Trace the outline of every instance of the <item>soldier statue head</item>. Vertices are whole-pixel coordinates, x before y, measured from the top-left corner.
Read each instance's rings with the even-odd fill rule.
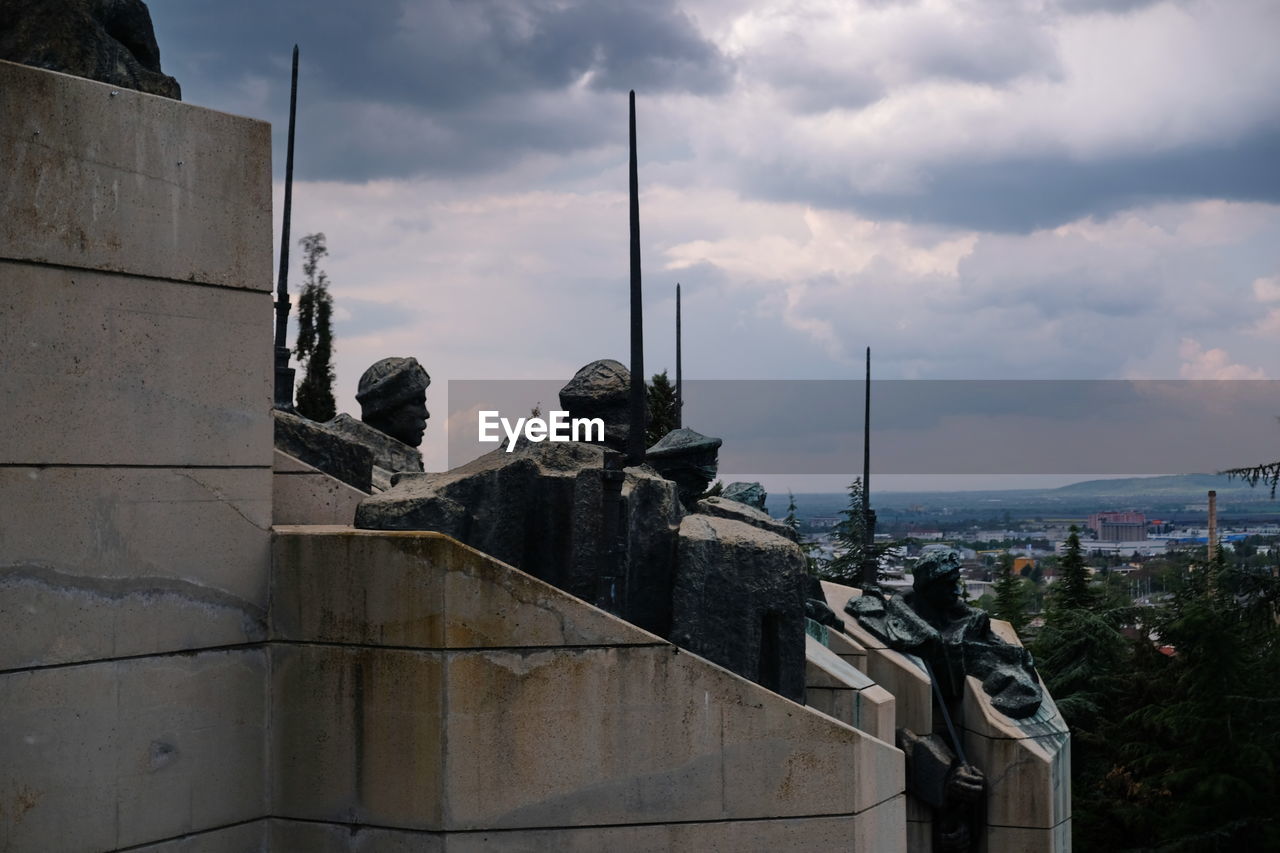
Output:
[[[945,614],[959,604],[964,593],[959,555],[949,550],[924,557],[913,569],[913,591],[917,600],[922,601],[939,614]]]
[[[646,461],[664,478],[674,482],[677,486],[681,503],[693,512],[699,498],[715,477],[718,466],[718,450],[722,443],[722,438],[709,437],[687,428],[678,428],[670,432],[646,451]]]
[[[420,447],[426,428],[426,423],[430,416],[425,403],[425,393],[432,380],[415,358],[390,357],[382,359],[368,368],[360,378],[356,397],[361,406],[361,418],[363,422],[411,447]]]
[[[630,371],[622,363],[609,359],[602,359],[590,363],[581,368],[559,392],[560,406],[574,418],[601,418],[604,423],[604,444],[611,449],[625,452],[628,446],[630,431]]]

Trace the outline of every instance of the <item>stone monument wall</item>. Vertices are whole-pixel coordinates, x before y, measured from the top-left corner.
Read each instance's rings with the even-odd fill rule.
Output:
[[[270,399],[272,255],[269,125],[74,77],[0,62],[0,484],[0,850],[113,850],[185,837],[233,839],[267,810],[264,771],[267,686],[266,620],[272,497]]]
[[[662,850],[693,851],[851,850],[860,853],[906,853],[902,753],[884,741],[795,703],[439,533],[354,530],[340,527],[277,527],[272,588],[272,849],[356,853],[375,850],[540,851]]]

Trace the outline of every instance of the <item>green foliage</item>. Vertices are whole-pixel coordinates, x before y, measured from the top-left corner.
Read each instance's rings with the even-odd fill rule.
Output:
[[[1280,634],[1276,621],[1280,581],[1270,570],[1230,564],[1222,551],[1211,567],[1192,554],[1172,555],[1157,567],[1174,596],[1161,608],[1132,609],[1123,593],[1123,581],[1109,579],[1090,592],[1091,606],[1071,606],[1072,596],[1058,596],[1033,647],[1041,675],[1071,727],[1073,738],[1073,832],[1077,849],[1114,850],[1220,851],[1280,849],[1280,823],[1273,817],[1280,786]],[[1117,631],[1121,625],[1133,625],[1135,637],[1125,641]]]
[[[796,514],[797,506],[794,499],[794,494],[789,491],[787,511],[782,523],[788,528],[791,536],[799,545],[805,556],[807,571],[811,574],[817,574],[820,569],[819,561],[816,552],[818,547],[817,543],[805,540],[799,530],[800,525]]]
[[[323,232],[303,236],[299,241],[304,253],[303,273],[304,280],[298,305],[298,320],[299,326],[295,356],[304,366],[304,375],[297,389],[296,408],[301,415],[316,421],[328,421],[336,415],[336,406],[332,389],[334,384],[332,325],[332,299],[328,289],[328,277],[319,267],[319,260],[328,254]]]
[[[1280,480],[1280,460],[1260,465],[1226,470],[1221,472],[1231,478],[1239,477],[1253,487],[1260,482],[1269,487],[1270,491],[1270,497],[1274,500]]]
[[[703,494],[699,496],[699,500],[711,497],[718,497],[722,495],[724,486],[722,481],[717,479]]]
[[[799,542],[799,522],[796,515],[797,506],[795,502],[793,492],[789,491],[788,494],[789,499],[786,514],[783,520],[783,524],[791,531],[792,538]]]
[[[1052,605],[1066,610],[1087,609],[1094,601],[1094,596],[1089,587],[1089,576],[1084,561],[1077,527],[1072,524],[1066,544],[1066,550],[1061,560],[1058,579],[1054,586]]]
[[[646,446],[650,447],[674,429],[679,428],[677,409],[676,393],[665,369],[660,373],[654,374],[647,388],[647,399],[649,420],[646,429]]]
[[[998,618],[1008,621],[1020,635],[1025,630],[1027,621],[1026,611],[1027,605],[1027,595],[1024,588],[1024,581],[1013,571],[1014,561],[1013,555],[1006,553],[1000,555],[994,587],[994,600],[991,612]]]
[[[1213,565],[1190,569],[1182,578],[1171,603],[1153,619],[1155,634],[1174,654],[1152,660],[1147,676],[1155,700],[1133,711],[1125,721],[1130,733],[1124,754],[1132,773],[1152,788],[1167,791],[1174,808],[1144,827],[1173,850],[1247,850],[1280,849],[1280,827],[1274,819],[1274,804],[1280,792],[1280,688],[1275,677],[1280,668],[1274,612],[1278,582],[1268,574],[1240,572],[1226,565],[1224,556]]]
[[[819,566],[817,574],[825,579],[845,584],[855,584],[861,581],[864,555],[876,564],[878,573],[885,554],[892,545],[886,544],[872,544],[868,555],[866,544],[866,528],[862,506],[862,478],[857,478],[849,485],[849,504],[840,513],[844,518],[832,528],[836,554],[832,559]]]

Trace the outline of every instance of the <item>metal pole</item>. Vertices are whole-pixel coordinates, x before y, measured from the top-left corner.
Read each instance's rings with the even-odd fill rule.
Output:
[[[621,494],[625,479],[622,454],[607,449],[604,453],[602,475],[602,546],[600,550],[600,564],[596,587],[596,605],[615,614],[626,615],[626,605],[629,579],[622,566],[625,548],[622,542],[622,534],[625,529],[621,516]]]
[[[1216,556],[1217,546],[1217,521],[1216,490],[1208,490],[1208,517],[1207,540],[1207,561],[1211,566]]]
[[[643,357],[642,298],[639,224],[635,97],[633,89],[629,97],[629,144],[630,148],[629,171],[630,211],[630,276],[631,363],[630,426],[627,457],[627,465],[642,464],[645,454],[646,392]]]
[[[677,282],[676,291],[676,401],[677,427],[683,427],[683,401],[682,378],[682,365],[681,294],[681,285]]]
[[[875,521],[869,504],[870,454],[870,431],[871,375],[870,348],[867,346],[864,391],[864,458],[862,488],[862,510],[864,525],[862,580],[864,589],[877,587],[877,567],[873,555]]]
[[[293,410],[293,391],[295,371],[289,367],[290,352],[286,341],[288,318],[290,307],[287,281],[290,237],[291,203],[295,134],[299,50],[296,44],[293,49],[289,121],[287,148],[284,202],[281,237],[280,260],[277,287],[275,338],[275,382],[274,395],[275,407],[289,411]]]

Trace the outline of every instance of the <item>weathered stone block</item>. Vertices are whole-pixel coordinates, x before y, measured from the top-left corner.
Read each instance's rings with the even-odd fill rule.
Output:
[[[1051,829],[1033,829],[1009,827],[988,826],[977,849],[981,853],[1043,853],[1043,851],[1072,851],[1072,821],[1068,819]]]
[[[684,517],[679,529],[676,579],[672,595],[673,615],[671,641],[797,701],[804,701],[804,600],[801,582],[805,572],[804,555],[793,541],[740,521],[700,514]]]
[[[330,429],[325,425],[296,414],[279,410],[272,411],[274,445],[277,453],[282,452],[303,462],[362,492],[362,497],[366,497],[372,490],[373,453],[370,448]]]
[[[905,818],[907,796],[903,794],[875,805],[856,816],[853,846],[854,851],[900,851],[904,853],[910,849],[907,844],[907,826]]]
[[[514,832],[481,832],[449,837],[447,850],[451,853],[597,853],[608,850],[632,853],[775,853],[779,851],[817,850],[839,850],[860,853],[897,853],[903,849],[890,838],[876,839],[870,845],[859,845],[861,815],[704,823],[673,823],[643,826],[565,828]]]
[[[863,673],[867,673],[867,650],[842,631],[831,631],[828,640],[828,647],[856,669]]]
[[[449,655],[447,682],[449,725],[445,768],[449,800],[445,828],[459,829],[736,819],[858,812],[902,790],[901,753],[893,747],[770,693],[765,695],[749,683],[671,647],[609,649],[457,652]]]
[[[269,823],[269,853],[443,853],[447,849],[445,835],[431,832],[399,830],[365,826],[272,819]]]
[[[276,449],[272,485],[273,525],[349,525],[353,522],[357,505],[367,494]]]
[[[364,828],[279,825],[278,831],[299,849],[334,851],[415,849],[597,849],[601,842],[619,849],[780,849],[812,839],[845,847],[858,826],[847,819],[902,797],[902,753],[890,745],[780,697],[441,535],[286,527],[278,535],[274,605],[292,608],[290,640],[276,645],[273,660],[273,762],[278,774],[272,815]],[[404,612],[435,607],[405,577],[441,576],[443,622],[467,627],[439,629],[450,648],[436,651],[345,645],[369,640],[413,642],[413,630],[398,627],[392,598],[411,599]],[[280,593],[284,576],[298,589],[332,587],[336,594],[300,605]],[[618,625],[632,632],[644,644],[618,644]],[[374,632],[349,631],[368,612]],[[891,829],[878,849],[901,850]],[[526,634],[547,645],[515,647]],[[333,643],[317,643],[313,628]]]
[[[429,530],[443,533],[587,601],[596,600],[598,578],[601,573],[603,448],[588,443],[525,443],[511,454],[499,449],[446,473],[406,477],[388,491],[364,500],[357,511],[355,525],[366,530]],[[670,632],[675,529],[681,514],[674,486],[645,466],[626,469],[621,511],[629,518],[626,554],[626,615],[633,624],[664,637]]]
[[[17,804],[21,813],[0,821],[0,849],[78,851],[117,849],[253,819],[265,813],[263,750],[266,736],[266,658],[261,648],[136,659],[0,674],[0,708],[5,708],[5,725],[0,728],[0,802]]]
[[[331,646],[278,644],[272,646],[272,816],[424,829],[440,828],[445,789],[442,784],[441,760],[446,728],[442,686],[442,654],[437,652]]]
[[[890,693],[812,637],[806,635],[806,704],[890,744],[895,743],[895,699]]]
[[[791,538],[790,529],[781,522],[774,519],[761,509],[732,499],[712,496],[698,501],[696,510],[702,514],[739,521],[788,539]]]
[[[1037,851],[1058,851],[1062,848],[1053,847],[1054,833],[1049,831],[1069,820],[1071,815],[1070,782],[1070,731],[1047,692],[1039,710],[1031,717],[1015,720],[997,712],[976,678],[968,677],[964,696],[963,735],[966,751],[971,761],[986,773],[988,781],[987,820],[988,825],[1043,830]]]
[[[290,849],[285,847],[276,848],[269,845],[268,822],[265,818],[246,823],[207,831],[130,849],[131,853],[277,853]]]
[[[5,278],[4,299],[0,301],[0,363],[4,363],[6,394],[23,404],[0,407],[0,433],[8,437],[0,448],[0,463],[29,464],[264,466],[271,465],[270,373],[261,366],[272,362],[268,294],[218,288],[197,287],[99,273],[0,261],[0,275]]]
[[[0,61],[0,161],[6,164],[7,178],[0,187],[0,257],[270,292],[272,286],[270,125],[142,93]]]
[[[276,531],[273,588],[273,630],[280,638],[424,648],[529,647],[593,644],[611,645],[659,643],[660,639],[581,601],[565,606],[566,594],[535,578],[494,561],[440,534],[281,527]]]
[[[845,619],[846,633],[853,642],[866,650],[866,671],[871,678],[895,697],[896,728],[906,727],[917,733],[933,731],[933,698],[932,687],[922,661],[914,656],[886,648],[883,643],[851,619]]]
[[[257,641],[265,638],[270,512],[270,472],[263,469],[137,469],[0,467],[0,598],[0,618],[7,627],[7,641],[0,644],[0,669],[61,663]]]

